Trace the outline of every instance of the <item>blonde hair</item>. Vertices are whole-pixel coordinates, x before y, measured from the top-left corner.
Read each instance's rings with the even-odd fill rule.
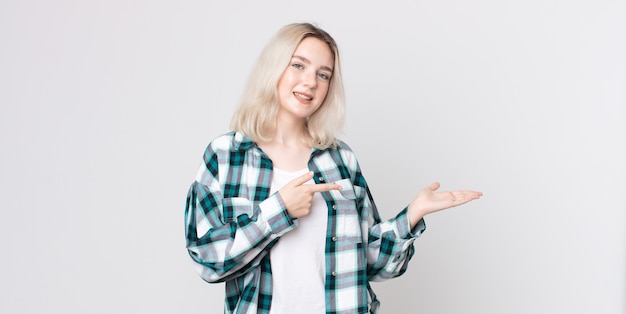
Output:
[[[319,39],[328,44],[334,58],[334,65],[328,91],[323,104],[307,119],[307,128],[311,139],[310,146],[316,148],[323,149],[337,146],[337,135],[343,126],[345,114],[345,97],[340,66],[339,52],[335,40],[325,31],[309,23],[294,23],[283,27],[274,36],[263,50],[256,64],[251,73],[243,93],[240,105],[232,119],[231,128],[246,135],[256,142],[271,140],[276,126],[276,120],[279,104],[277,89],[278,82],[289,63],[296,48],[304,38],[311,37]]]

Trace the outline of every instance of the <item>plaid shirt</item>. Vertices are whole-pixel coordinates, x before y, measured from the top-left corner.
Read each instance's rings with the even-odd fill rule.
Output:
[[[185,215],[187,250],[197,266],[201,277],[208,282],[225,282],[225,313],[269,313],[272,297],[272,272],[269,252],[282,235],[298,227],[298,220],[290,217],[278,192],[270,194],[273,167],[270,159],[252,140],[239,133],[232,132],[214,139],[205,150],[203,162],[187,196]],[[339,142],[338,147],[321,150],[313,149],[308,165],[316,183],[339,183],[344,189],[322,192],[328,208],[328,221],[325,251],[325,293],[326,313],[375,313],[379,305],[368,281],[381,281],[403,274],[414,252],[413,241],[426,229],[423,219],[411,231],[406,208],[390,220],[382,222],[354,154],[346,144]]]

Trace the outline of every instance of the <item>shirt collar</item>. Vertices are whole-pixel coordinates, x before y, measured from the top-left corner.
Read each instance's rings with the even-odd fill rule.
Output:
[[[244,135],[243,133],[239,132],[233,132],[233,147],[237,150],[247,150],[251,148],[256,146],[256,143],[250,138]]]
[[[257,144],[249,137],[240,132],[232,131],[233,137],[233,147],[237,150],[247,150],[253,147],[257,147]],[[330,148],[323,149],[313,148],[310,156],[314,156],[325,151],[329,150]]]

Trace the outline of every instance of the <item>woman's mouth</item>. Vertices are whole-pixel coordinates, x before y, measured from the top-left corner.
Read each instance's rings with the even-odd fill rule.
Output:
[[[293,94],[297,99],[302,100],[308,102],[312,101],[313,99],[312,97],[306,94],[295,92]]]

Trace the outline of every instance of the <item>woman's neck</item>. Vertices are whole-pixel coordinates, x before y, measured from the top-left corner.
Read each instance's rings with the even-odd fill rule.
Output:
[[[291,147],[300,147],[308,141],[309,135],[306,125],[306,119],[296,119],[278,114],[276,126],[273,132],[271,141],[275,144]]]
[[[292,171],[300,170],[307,167],[308,162],[311,152],[311,148],[308,143],[309,135],[304,120],[300,121],[288,120],[277,120],[277,124],[272,135],[272,139],[267,142],[258,143],[261,148],[271,159],[275,167],[285,170]]]

